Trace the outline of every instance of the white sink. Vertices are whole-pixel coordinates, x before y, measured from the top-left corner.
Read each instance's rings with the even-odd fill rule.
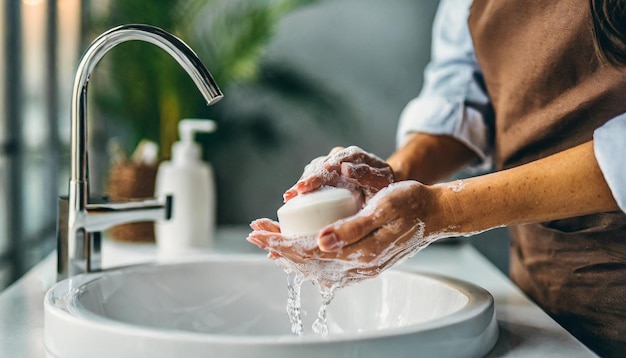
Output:
[[[324,336],[313,333],[311,327],[322,300],[316,288],[306,282],[302,289],[302,307],[309,314],[304,317],[305,333],[301,337],[291,334],[286,309],[286,274],[268,259],[225,256],[184,263],[136,266],[102,273],[76,276],[56,284],[45,296],[45,344],[48,356],[61,358],[90,357],[304,357],[480,357],[488,353],[497,340],[498,332],[492,296],[485,290],[468,283],[444,277],[392,269],[373,279],[339,290],[328,309],[329,334]]]

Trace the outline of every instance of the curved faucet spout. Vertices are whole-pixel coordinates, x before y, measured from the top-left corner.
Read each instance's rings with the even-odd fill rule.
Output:
[[[86,163],[87,141],[87,122],[86,118],[87,110],[87,87],[89,79],[95,67],[105,54],[115,46],[126,41],[139,40],[151,43],[160,47],[168,53],[186,70],[206,100],[208,105],[213,104],[223,97],[223,95],[209,72],[192,49],[177,37],[159,28],[153,26],[140,24],[133,24],[119,26],[104,33],[95,40],[85,52],[78,67],[73,86],[73,91],[71,113],[71,181],[85,182],[88,176]]]
[[[128,205],[111,204],[105,207],[89,203],[87,116],[87,88],[90,77],[95,67],[106,53],[120,43],[133,40],[145,41],[156,45],[171,55],[191,77],[209,105],[221,99],[223,95],[209,72],[204,66],[196,54],[183,42],[172,34],[153,26],[137,24],[116,27],[99,36],[89,47],[84,54],[79,64],[74,82],[71,109],[71,168],[68,200],[60,200],[59,221],[57,230],[58,252],[58,279],[64,278],[82,272],[99,270],[100,230],[119,224],[128,222],[167,219],[170,215],[171,197],[138,201]]]

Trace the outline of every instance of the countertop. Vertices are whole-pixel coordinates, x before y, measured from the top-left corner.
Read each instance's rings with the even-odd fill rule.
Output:
[[[500,333],[498,342],[488,357],[595,357],[595,355],[560,326],[531,301],[504,275],[473,247],[462,241],[452,244],[434,244],[401,264],[425,272],[433,272],[471,282],[488,290],[494,297]],[[43,299],[45,292],[55,283],[56,256],[54,252],[17,282],[0,293],[0,357],[38,358],[46,356],[43,341]],[[156,251],[154,244],[125,243],[105,240],[103,244],[103,267],[109,267],[155,261]],[[262,251],[244,241],[249,229],[242,227],[228,227],[219,229],[213,254],[232,255],[263,255]]]

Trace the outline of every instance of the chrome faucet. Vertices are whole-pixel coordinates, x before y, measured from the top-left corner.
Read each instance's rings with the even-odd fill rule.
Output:
[[[99,36],[89,47],[84,54],[78,66],[73,86],[71,110],[71,171],[68,197],[59,201],[57,236],[58,261],[57,266],[57,279],[60,280],[79,273],[97,271],[101,269],[101,230],[123,223],[169,219],[171,215],[172,197],[138,200],[120,203],[89,203],[89,189],[87,131],[87,87],[92,72],[97,64],[106,53],[119,43],[132,40],[140,40],[154,44],[163,49],[173,57],[189,74],[209,105],[214,103],[223,97],[211,75],[194,52],[183,42],[172,34],[153,26],[132,24],[116,27]]]

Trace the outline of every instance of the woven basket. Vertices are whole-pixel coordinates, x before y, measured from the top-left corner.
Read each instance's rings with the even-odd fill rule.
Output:
[[[142,199],[154,197],[155,181],[157,170],[157,166],[151,165],[139,164],[131,162],[124,162],[110,166],[107,186],[109,199],[114,202],[125,201],[132,199]],[[117,225],[109,229],[110,237],[114,240],[132,242],[154,242],[154,222],[150,221]]]

